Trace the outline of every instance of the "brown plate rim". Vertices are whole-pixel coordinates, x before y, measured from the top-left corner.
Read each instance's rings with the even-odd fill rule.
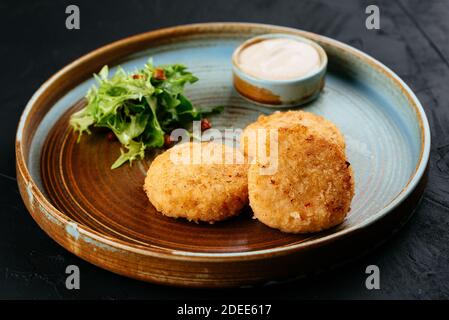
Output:
[[[95,50],[74,61],[56,73],[43,84],[30,99],[25,108],[20,119],[16,136],[16,160],[17,174],[22,179],[29,197],[36,199],[47,218],[57,224],[64,225],[66,232],[72,236],[75,230],[77,238],[82,237],[86,240],[92,241],[112,249],[119,249],[149,256],[179,260],[212,261],[223,260],[230,261],[259,259],[292,253],[302,249],[324,244],[366,227],[379,220],[393,210],[407,198],[415,188],[423,176],[429,158],[431,141],[428,121],[421,104],[410,88],[390,69],[375,59],[359,50],[336,40],[309,32],[291,28],[265,24],[228,22],[204,23],[183,25],[150,31],[122,39]],[[34,107],[37,101],[60,77],[69,73],[81,65],[106,56],[113,51],[112,59],[117,59],[127,55],[132,54],[132,48],[141,42],[149,43],[153,40],[198,33],[221,33],[253,28],[262,29],[268,32],[280,32],[300,35],[321,43],[326,43],[359,59],[390,78],[405,95],[410,105],[414,108],[420,122],[421,136],[421,145],[420,158],[414,173],[402,191],[385,207],[370,218],[349,228],[319,238],[293,245],[247,252],[227,253],[203,253],[173,250],[165,251],[154,250],[150,248],[131,244],[103,235],[88,227],[73,221],[57,209],[48,201],[31,176],[27,166],[22,138],[29,114]],[[84,79],[80,78],[70,84],[72,88],[77,85]],[[123,54],[116,54],[119,50],[127,47],[131,49]]]

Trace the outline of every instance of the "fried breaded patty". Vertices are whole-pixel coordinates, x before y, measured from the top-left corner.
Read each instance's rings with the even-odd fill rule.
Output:
[[[288,128],[299,124],[308,127],[316,133],[336,144],[345,151],[345,143],[343,135],[337,127],[331,122],[323,117],[309,112],[301,111],[292,111],[282,112],[278,111],[268,115],[261,115],[256,122],[252,123],[245,128],[241,136],[240,141],[241,150],[247,155],[253,156],[257,154],[256,148],[257,144],[257,140],[251,140],[251,133],[255,138],[258,129],[265,129]]]
[[[202,221],[213,223],[238,214],[243,207],[248,203],[247,176],[248,165],[241,163],[236,163],[236,157],[243,158],[239,150],[222,144],[207,142],[191,142],[178,145],[168,150],[154,159],[148,171],[145,181],[144,189],[149,199],[156,209],[164,215],[177,218],[181,217],[195,222]],[[182,153],[188,157],[181,158]]]
[[[278,135],[278,162],[277,171],[271,175],[262,175],[261,171],[267,164],[256,163],[250,165],[248,176],[249,202],[255,217],[264,224],[282,231],[292,233],[304,233],[315,232],[329,228],[342,222],[350,208],[351,201],[354,194],[354,185],[352,171],[341,147],[325,138],[310,127],[297,125],[286,128],[279,128]]]

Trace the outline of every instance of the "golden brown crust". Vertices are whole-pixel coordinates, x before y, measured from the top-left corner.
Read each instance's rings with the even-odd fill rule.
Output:
[[[260,170],[263,165],[259,163],[251,164],[248,173],[248,184],[250,205],[257,219],[268,226],[290,233],[304,233],[315,232],[332,227],[342,222],[350,208],[350,204],[354,194],[354,183],[351,169],[342,149],[310,128],[302,125],[298,125],[288,128],[279,128],[278,135],[278,169],[273,175],[262,175]]]
[[[250,136],[252,131],[257,134],[257,129],[284,128],[288,128],[299,124],[310,128],[310,129],[324,138],[336,144],[344,151],[345,149],[345,143],[343,135],[337,127],[330,121],[318,115],[309,112],[301,111],[293,111],[281,112],[277,111],[269,115],[261,115],[256,122],[252,123],[245,128],[240,139],[242,152],[247,156],[248,154],[255,155],[256,153],[254,149],[256,145],[254,142],[249,145],[247,144],[251,141]]]
[[[238,150],[227,146],[215,143],[185,143],[172,148],[155,158],[148,171],[144,187],[148,197],[157,210],[167,216],[184,218],[194,221],[205,221],[211,223],[222,220],[238,214],[243,207],[248,203],[247,178],[247,164],[225,164],[221,161],[212,161],[205,163],[207,155],[217,151],[223,161],[225,156],[235,157]],[[199,164],[185,163],[173,163],[171,157],[175,152],[179,155],[187,149],[193,159],[193,150],[195,145],[201,145],[201,154],[203,163]]]

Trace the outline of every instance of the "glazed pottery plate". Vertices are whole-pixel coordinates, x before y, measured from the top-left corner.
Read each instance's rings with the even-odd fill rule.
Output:
[[[332,39],[299,30],[267,25],[230,23],[212,23],[182,26],[149,32],[119,41],[99,49],[75,61],[57,73],[38,90],[27,105],[19,124],[16,145],[18,183],[26,206],[41,228],[63,247],[84,259],[113,272],[151,282],[175,285],[205,287],[239,286],[284,279],[319,271],[357,256],[381,242],[411,214],[422,193],[430,146],[428,122],[419,101],[407,86],[390,70],[374,59],[355,49]],[[224,112],[211,118],[214,128],[243,128],[262,114],[268,114],[276,110],[255,105],[240,97],[233,88],[231,58],[234,49],[250,37],[268,33],[286,33],[299,35],[318,42],[326,51],[329,61],[325,88],[318,98],[300,109],[321,115],[334,122],[342,131],[346,140],[348,157],[354,171],[356,189],[350,212],[344,223],[328,231],[309,235],[290,235],[267,227],[252,218],[252,211],[248,208],[237,217],[214,225],[190,223],[184,220],[167,218],[156,212],[148,200],[142,188],[146,172],[154,154],[143,161],[111,170],[110,166],[120,153],[120,143],[107,141],[105,132],[97,131],[76,143],[76,136],[69,127],[68,120],[71,114],[86,104],[82,97],[94,82],[92,75],[107,63],[114,70],[119,63],[127,72],[142,67],[149,57],[153,57],[155,64],[184,63],[201,80],[187,87],[186,94],[196,105],[203,107],[225,106]]]

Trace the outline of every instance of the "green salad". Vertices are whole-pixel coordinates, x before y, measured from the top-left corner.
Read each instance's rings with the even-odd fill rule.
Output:
[[[74,130],[79,132],[78,143],[83,133],[91,134],[90,127],[102,127],[109,128],[122,145],[121,154],[111,167],[112,170],[119,167],[125,163],[144,158],[145,150],[153,148],[160,148],[164,146],[168,133],[177,128],[186,128],[196,120],[200,120],[207,114],[218,113],[222,111],[222,107],[217,107],[208,112],[202,111],[194,106],[183,94],[185,84],[195,82],[199,79],[187,71],[186,67],[180,64],[166,65],[155,67],[150,59],[141,70],[131,73],[127,73],[120,67],[109,79],[109,70],[107,66],[103,67],[98,75],[94,75],[99,85],[93,86],[86,94],[87,106],[71,116],[70,123]]]

